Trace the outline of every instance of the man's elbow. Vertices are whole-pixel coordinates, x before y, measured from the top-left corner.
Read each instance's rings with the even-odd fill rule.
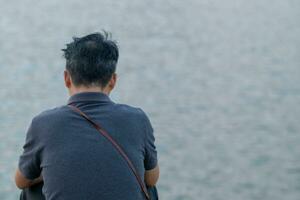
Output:
[[[15,182],[16,186],[20,189],[24,189],[28,187],[30,187],[31,183],[31,181],[27,179],[23,176],[19,170],[17,170],[15,174]]]
[[[17,187],[18,188],[22,190],[23,189],[27,188],[28,186],[22,182],[21,183],[15,175],[15,184]]]
[[[145,172],[145,181],[146,185],[151,187],[155,186],[159,178],[159,173],[160,173],[158,164],[154,169],[148,170]]]

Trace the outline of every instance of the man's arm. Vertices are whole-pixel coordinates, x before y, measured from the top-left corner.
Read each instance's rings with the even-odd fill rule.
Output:
[[[144,181],[147,186],[155,186],[158,180],[159,176],[159,169],[157,155],[156,147],[155,142],[154,131],[153,129],[150,121],[146,114],[141,110],[143,114],[145,121],[145,145],[144,164],[145,170],[144,177]]]
[[[159,176],[159,166],[157,165],[154,169],[148,170],[145,171],[144,179],[147,186],[151,186],[149,187],[155,186],[158,180]]]
[[[39,130],[36,121],[36,116],[32,121],[27,131],[25,143],[23,146],[23,152],[20,157],[19,160],[18,167],[15,173],[15,183],[18,188],[23,189],[31,186],[41,182],[42,180],[41,173],[41,169],[40,165],[41,161],[40,157],[42,146],[39,135],[40,131]]]
[[[15,183],[18,188],[21,189],[27,188],[39,183],[43,181],[42,176],[39,177],[33,180],[28,179],[23,175],[19,169],[17,169],[15,175]]]

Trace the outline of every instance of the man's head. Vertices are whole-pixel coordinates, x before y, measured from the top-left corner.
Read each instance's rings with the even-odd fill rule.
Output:
[[[79,38],[73,38],[73,42],[66,44],[67,48],[63,49],[66,60],[66,69],[64,73],[65,83],[66,87],[68,88],[71,95],[77,92],[89,91],[98,90],[103,92],[108,93],[114,88],[116,81],[116,76],[115,72],[118,59],[119,55],[118,48],[114,41],[110,40],[109,35],[107,32],[102,33],[96,33],[92,34]]]

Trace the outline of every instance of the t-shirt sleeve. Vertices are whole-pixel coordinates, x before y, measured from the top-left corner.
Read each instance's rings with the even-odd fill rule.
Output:
[[[33,119],[28,129],[25,143],[23,147],[23,152],[19,159],[19,170],[21,171],[22,175],[26,177],[27,179],[32,180],[39,177],[41,173],[40,160],[40,156],[41,150],[40,145],[41,145],[39,140],[36,125],[34,119]]]
[[[155,144],[155,140],[154,131],[152,127],[151,123],[148,117],[145,114],[145,126],[146,130],[145,141],[145,151],[144,166],[146,170],[150,170],[156,167],[158,161],[157,156],[157,152]]]

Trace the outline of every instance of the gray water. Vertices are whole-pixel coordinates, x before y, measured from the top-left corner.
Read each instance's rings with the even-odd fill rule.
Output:
[[[112,32],[120,47],[120,61],[118,67],[119,80],[118,85],[112,96],[113,100],[141,107],[148,113],[154,126],[161,170],[161,177],[158,185],[161,199],[166,200],[296,200],[300,199],[300,28],[300,2],[296,0],[218,0],[163,0],[124,0],[120,1],[102,0],[73,1],[1,0],[0,13],[0,101],[0,199],[7,200],[17,199],[19,192],[14,185],[13,176],[24,141],[27,127],[32,117],[45,109],[64,104],[68,97],[63,85],[62,72],[64,68],[64,61],[60,51],[72,36],[79,36],[104,29]]]

